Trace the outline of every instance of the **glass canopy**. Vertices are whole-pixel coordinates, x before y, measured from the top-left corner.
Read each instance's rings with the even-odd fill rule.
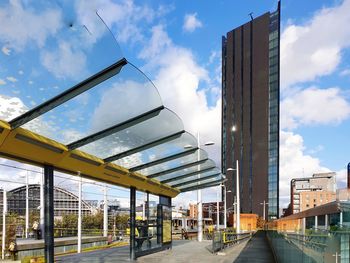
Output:
[[[129,173],[137,173],[169,185],[182,191],[186,191],[221,182],[223,178],[219,170],[203,149],[197,149],[197,139],[186,131],[181,119],[172,111],[163,105],[158,90],[146,75],[124,58],[115,38],[100,16],[95,11],[80,13],[78,6],[67,1],[40,1],[33,3],[4,3],[0,4],[11,21],[13,27],[23,27],[29,18],[21,15],[24,10],[37,19],[38,29],[42,31],[40,37],[34,32],[30,32],[21,40],[10,34],[0,37],[0,44],[3,48],[0,57],[0,63],[5,66],[0,68],[0,99],[9,104],[1,108],[0,119],[8,122],[13,130],[20,127],[63,144],[70,150],[78,150],[103,160],[104,164],[113,163],[128,169]]]

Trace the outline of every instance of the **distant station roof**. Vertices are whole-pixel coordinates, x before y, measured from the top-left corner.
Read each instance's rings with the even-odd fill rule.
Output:
[[[36,14],[42,25],[47,24],[45,12],[49,12],[55,24],[48,28],[45,37],[40,39],[30,38],[26,41],[20,43],[14,39],[0,38],[0,45],[10,51],[0,55],[1,65],[6,66],[0,70],[0,79],[7,80],[5,84],[0,86],[0,97],[9,104],[7,111],[0,112],[0,156],[42,166],[46,164],[54,165],[55,169],[75,175],[79,172],[85,177],[127,187],[133,186],[140,190],[171,197],[175,197],[178,193],[217,185],[222,182],[223,177],[220,171],[204,150],[197,148],[197,139],[185,130],[181,119],[172,111],[163,105],[158,90],[145,74],[127,60],[123,55],[113,35],[95,10],[84,10],[84,16],[80,15],[76,6],[67,1],[33,3],[29,10]],[[29,8],[25,2],[21,8]],[[13,23],[22,20],[14,18]]]

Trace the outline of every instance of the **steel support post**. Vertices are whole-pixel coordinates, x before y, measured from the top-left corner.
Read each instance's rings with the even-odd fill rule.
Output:
[[[162,211],[163,213],[162,205],[160,204],[158,204],[157,209],[157,244],[162,244],[162,236],[163,220],[163,215]]]
[[[50,263],[54,263],[54,167],[50,165],[45,165],[44,168],[44,213],[45,235],[45,262]]]
[[[40,227],[42,235],[43,237],[45,232],[45,226],[44,228],[45,223],[44,221],[45,216],[44,209],[44,173],[41,173],[40,176]]]
[[[132,187],[130,187],[130,259],[132,260],[136,260],[135,247],[135,237],[136,217],[136,188]]]
[[[26,238],[28,238],[29,226],[29,189],[28,176],[28,172],[27,170],[26,177],[26,207],[25,224],[25,234]]]
[[[2,260],[6,259],[5,258],[5,251],[6,231],[6,222],[7,204],[7,200],[6,195],[7,193],[4,189],[3,191],[3,213],[2,232]]]

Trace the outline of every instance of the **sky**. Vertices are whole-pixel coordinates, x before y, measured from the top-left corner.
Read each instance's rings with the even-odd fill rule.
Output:
[[[221,118],[221,38],[229,31],[249,21],[249,13],[256,17],[277,8],[277,1],[166,1],[156,0],[134,1],[130,0],[110,1],[75,1],[73,5],[62,2],[50,4],[45,1],[23,1],[13,0],[0,3],[0,113],[0,119],[9,120],[73,85],[95,72],[124,57],[144,72],[157,88],[164,105],[175,112],[182,119],[185,129],[196,135],[199,131],[201,143],[214,140],[215,145],[206,148],[211,158],[220,166]],[[280,204],[285,207],[289,201],[290,179],[311,175],[318,172],[333,171],[337,173],[337,184],[341,189],[346,184],[346,165],[350,160],[348,151],[350,144],[348,137],[350,125],[350,55],[349,51],[350,39],[350,0],[319,1],[283,0],[281,14],[281,65]],[[108,82],[101,91],[90,93],[45,116],[46,123],[36,119],[25,126],[65,143],[86,133],[87,118],[91,117],[95,130],[109,120],[104,108],[99,106],[97,98],[113,105],[120,103],[122,98],[115,95],[122,91],[122,85],[114,85],[114,93],[109,93]],[[134,114],[160,102],[155,92],[151,97],[134,96],[130,104],[138,106],[128,108],[123,114]],[[182,194],[173,200],[175,204],[184,206],[196,200],[196,192]],[[215,201],[217,188],[203,190],[203,201]],[[104,25],[97,18],[91,19],[96,10],[115,38],[106,34]],[[103,123],[94,120],[94,116],[106,116]],[[64,27],[71,27],[70,34],[62,33]],[[60,127],[65,127],[65,132],[58,132]],[[84,24],[84,28],[75,24]],[[126,110],[118,107],[118,111]]]

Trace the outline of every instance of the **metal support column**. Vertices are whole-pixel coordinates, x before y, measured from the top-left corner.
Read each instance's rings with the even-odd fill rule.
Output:
[[[29,189],[28,176],[28,172],[27,170],[26,177],[26,207],[25,224],[25,234],[26,238],[28,238],[29,226]]]
[[[135,249],[135,237],[136,217],[136,188],[132,187],[130,187],[130,259],[132,260],[136,260]]]
[[[157,244],[162,244],[162,231],[163,225],[162,227],[163,221],[162,205],[160,204],[158,204],[157,209]]]
[[[339,226],[342,227],[343,227],[343,213],[341,210],[339,220]]]
[[[306,225],[306,218],[304,218],[306,217],[302,218],[302,235],[305,235]]]
[[[42,236],[44,236],[45,232],[45,228],[44,226],[45,224],[44,219],[45,215],[44,210],[44,173],[41,173],[40,176],[40,227]]]
[[[315,226],[314,227],[316,231],[318,228],[318,217],[316,214],[315,219]]]
[[[5,258],[5,253],[6,229],[6,222],[7,204],[6,192],[7,191],[3,190],[3,214],[2,231],[2,260],[6,259]]]
[[[45,165],[44,168],[44,213],[45,235],[45,262],[50,263],[54,263],[54,167],[50,165]]]
[[[146,195],[146,204],[145,209],[146,207],[145,211],[145,215],[147,219],[147,226],[149,223],[149,192],[147,192]]]

